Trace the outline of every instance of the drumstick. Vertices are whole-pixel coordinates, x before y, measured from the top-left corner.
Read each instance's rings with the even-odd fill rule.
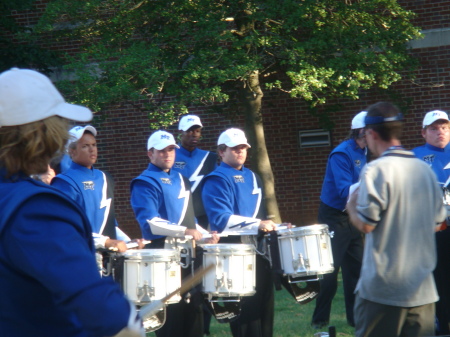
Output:
[[[148,317],[155,315],[158,311],[164,307],[164,303],[170,299],[170,298],[178,293],[182,294],[200,282],[204,275],[215,267],[215,264],[211,264],[205,268],[199,268],[195,274],[185,279],[180,287],[174,291],[173,291],[161,299],[160,300],[156,300],[140,308],[140,312],[142,320],[144,320]]]

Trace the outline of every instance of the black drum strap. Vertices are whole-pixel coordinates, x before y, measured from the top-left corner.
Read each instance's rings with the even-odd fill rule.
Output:
[[[320,289],[320,285],[319,281],[309,281],[301,282],[300,279],[295,279],[296,283],[290,281],[293,281],[288,277],[290,276],[284,276],[280,278],[282,284],[285,288],[294,298],[299,304],[305,304],[310,302],[318,296]],[[305,284],[305,287],[300,287],[300,284]]]
[[[219,323],[229,323],[237,319],[241,312],[241,306],[240,301],[229,301],[231,298],[227,298],[228,302],[223,302],[223,305],[219,305],[217,301],[211,302],[209,300],[205,299],[204,303],[210,313],[217,319]]]
[[[279,251],[278,236],[277,231],[271,231],[266,236],[268,252],[270,256],[269,260],[271,264],[271,268],[275,287],[276,290],[281,290],[281,278],[283,271],[281,264],[281,260]]]

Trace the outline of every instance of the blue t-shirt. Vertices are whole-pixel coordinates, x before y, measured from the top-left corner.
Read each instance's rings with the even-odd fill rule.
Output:
[[[82,209],[66,196],[52,187],[33,180],[22,174],[9,178],[5,178],[5,171],[0,171],[0,332],[1,336],[16,337],[30,336],[55,337],[73,337],[110,336],[116,334],[127,325],[131,307],[117,284],[111,278],[101,279],[94,256],[94,249],[90,225]]]

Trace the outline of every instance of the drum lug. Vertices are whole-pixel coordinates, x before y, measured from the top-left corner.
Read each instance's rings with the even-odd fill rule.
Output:
[[[228,288],[226,289],[233,289],[233,284],[232,279],[227,279],[228,283],[227,281]]]
[[[225,282],[224,281],[225,278],[223,274],[222,273],[222,277],[220,278],[216,278],[215,283],[216,290],[217,292],[220,288],[224,287]]]
[[[145,281],[145,283],[143,287],[137,287],[137,292],[136,292],[138,299],[139,302],[151,302],[151,299],[154,295],[155,297],[155,288],[148,285],[147,281]]]
[[[304,259],[303,255],[299,253],[298,258],[299,259],[295,259],[292,261],[293,269],[296,270],[302,269],[304,270],[308,270],[310,266],[309,261],[309,259]]]

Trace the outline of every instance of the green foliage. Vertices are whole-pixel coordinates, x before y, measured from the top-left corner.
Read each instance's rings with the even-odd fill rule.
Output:
[[[33,34],[33,28],[28,25],[19,25],[11,15],[12,11],[24,11],[32,9],[33,0],[4,0],[0,2],[0,49],[1,53],[0,62],[0,72],[14,67],[25,68],[34,68],[45,73],[51,73],[51,67],[56,67],[61,65],[60,59],[58,53],[54,51],[41,46],[39,42],[39,37]]]
[[[339,97],[357,99],[361,89],[386,88],[400,79],[402,70],[414,68],[415,62],[408,54],[406,42],[420,36],[419,29],[409,22],[414,14],[405,10],[394,0],[359,1],[355,0],[262,0],[258,1],[226,0],[215,1],[205,0],[137,0],[102,0],[82,1],[54,0],[49,3],[47,10],[38,27],[40,33],[50,31],[53,35],[82,41],[81,52],[68,60],[67,69],[75,72],[78,81],[66,83],[74,99],[96,110],[108,104],[122,100],[139,101],[143,109],[150,111],[150,117],[163,126],[170,125],[177,116],[193,104],[215,106],[235,99],[236,86],[247,85],[249,75],[257,69],[263,88],[288,92],[293,97],[298,97],[310,102],[311,107],[323,104],[330,98]]]

